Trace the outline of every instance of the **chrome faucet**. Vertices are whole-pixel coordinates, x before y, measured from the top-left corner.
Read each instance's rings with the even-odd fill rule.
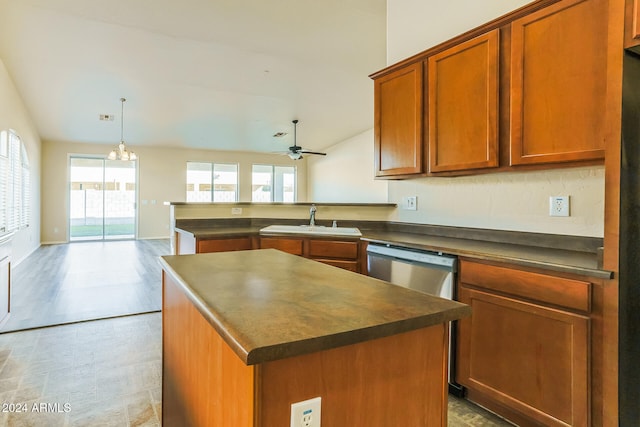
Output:
[[[313,204],[312,203],[310,210],[310,226],[315,226],[315,216],[317,209],[315,205]]]

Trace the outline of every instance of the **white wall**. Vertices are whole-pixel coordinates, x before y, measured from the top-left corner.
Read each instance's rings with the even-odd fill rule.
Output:
[[[41,178],[40,174],[41,154],[41,142],[34,125],[12,80],[5,67],[4,63],[0,58],[0,129],[14,129],[26,148],[30,164],[31,194],[31,215],[28,228],[20,230],[14,236],[12,242],[12,262],[14,266],[40,246],[40,194]]]
[[[374,180],[373,149],[373,128],[339,144],[333,146],[326,150],[328,156],[308,156],[308,197],[310,201],[325,202],[387,202],[387,194],[388,182],[383,180]]]
[[[221,151],[137,146],[130,142],[130,148],[134,150],[139,157],[138,164],[139,173],[138,180],[138,238],[169,238],[170,208],[162,202],[180,202],[186,200],[186,161],[238,163],[240,170],[240,201],[251,201],[251,167],[253,163],[266,164],[295,165],[298,169],[298,199],[306,202],[306,161],[292,161],[286,156],[243,152]],[[43,180],[46,190],[42,196],[42,207],[43,211],[41,239],[43,243],[55,243],[66,242],[68,238],[68,160],[70,154],[101,155],[105,156],[113,147],[104,145],[43,141]]]

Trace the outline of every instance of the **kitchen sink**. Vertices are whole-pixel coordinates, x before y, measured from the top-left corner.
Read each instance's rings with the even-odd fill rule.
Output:
[[[359,237],[362,235],[359,229],[354,227],[330,227],[314,225],[270,225],[260,230],[260,234],[297,234],[314,235],[337,236]]]

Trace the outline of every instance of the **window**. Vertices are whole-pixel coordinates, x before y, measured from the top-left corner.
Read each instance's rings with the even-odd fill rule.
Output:
[[[252,172],[252,202],[292,202],[296,201],[296,168],[292,166],[258,165],[253,165]]]
[[[29,225],[30,213],[30,174],[28,157],[25,148],[17,134],[11,130],[2,130],[0,134],[0,194],[4,195],[0,199],[0,231],[14,231]]]
[[[224,164],[200,162],[187,162],[187,202],[234,202],[238,201],[238,164]]]

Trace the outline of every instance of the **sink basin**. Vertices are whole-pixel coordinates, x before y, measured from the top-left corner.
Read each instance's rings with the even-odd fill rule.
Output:
[[[362,234],[358,228],[350,227],[335,227],[300,225],[271,225],[260,230],[260,234],[296,234],[315,235],[338,236],[360,237]]]

